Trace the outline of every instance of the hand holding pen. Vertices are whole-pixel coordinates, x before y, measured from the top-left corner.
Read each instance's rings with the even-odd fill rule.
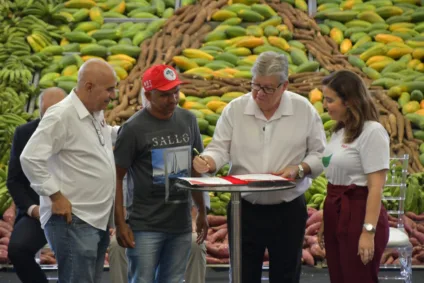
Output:
[[[197,172],[202,174],[207,173],[210,171],[211,167],[206,158],[200,155],[200,154],[196,148],[193,148],[193,150],[196,155],[193,161],[193,167],[195,170]]]

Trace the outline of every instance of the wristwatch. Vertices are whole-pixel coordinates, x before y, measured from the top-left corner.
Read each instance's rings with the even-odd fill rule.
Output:
[[[376,229],[372,224],[368,223],[364,223],[363,226],[366,231],[370,233],[375,233],[376,231]]]
[[[298,169],[298,173],[297,177],[300,179],[304,177],[304,170],[302,165],[300,163],[298,166],[299,171]]]

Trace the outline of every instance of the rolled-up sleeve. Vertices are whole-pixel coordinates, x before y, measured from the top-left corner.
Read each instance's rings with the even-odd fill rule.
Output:
[[[313,111],[311,120],[309,133],[307,139],[307,151],[306,156],[303,160],[304,163],[308,164],[311,169],[310,177],[314,178],[318,177],[323,171],[322,157],[326,144],[326,137],[321,118],[319,116],[317,112],[313,109],[310,111]]]
[[[229,162],[230,158],[229,152],[231,144],[232,139],[233,127],[231,121],[231,104],[224,108],[224,110],[217,123],[213,137],[212,141],[208,145],[202,154],[212,157],[215,162],[217,170]]]
[[[48,160],[62,149],[66,139],[66,127],[62,122],[60,117],[54,114],[50,115],[47,113],[46,115],[41,121],[37,129],[28,142],[23,151],[20,158],[22,168],[30,183],[35,192],[41,196],[49,196],[59,191],[60,191],[60,181],[53,175],[49,172],[48,165]]]

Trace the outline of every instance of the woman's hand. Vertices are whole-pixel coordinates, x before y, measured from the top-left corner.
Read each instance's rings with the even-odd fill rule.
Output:
[[[360,255],[362,263],[365,265],[372,261],[372,260],[374,256],[374,234],[367,232],[363,231],[360,237],[358,247],[358,255]]]

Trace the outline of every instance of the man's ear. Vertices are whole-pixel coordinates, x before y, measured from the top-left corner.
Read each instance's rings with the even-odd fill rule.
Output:
[[[289,82],[287,80],[282,86],[282,90],[283,92],[287,90]]]
[[[93,88],[93,84],[92,83],[88,81],[89,82],[85,82],[84,87],[86,91],[91,92]]]

